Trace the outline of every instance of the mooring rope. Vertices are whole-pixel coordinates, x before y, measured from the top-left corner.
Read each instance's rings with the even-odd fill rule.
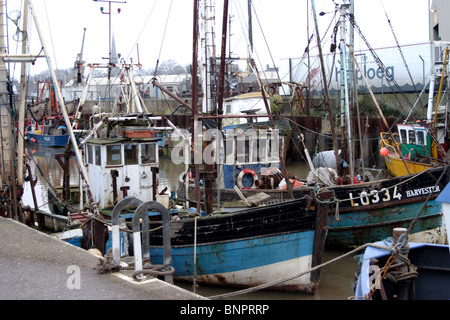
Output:
[[[324,263],[297,274],[293,275],[271,282],[263,284],[253,287],[237,291],[219,295],[213,296],[208,297],[209,299],[216,300],[224,299],[235,296],[249,293],[257,291],[271,287],[287,281],[289,281],[315,271],[331,264],[337,261],[355,253],[361,250],[363,250],[369,246],[378,246],[374,244],[365,244],[340,256]]]
[[[376,248],[389,251],[397,251],[401,249],[405,244],[407,237],[405,236],[401,236],[396,244],[393,243],[389,246],[383,246],[375,243],[371,243],[365,244],[354,249],[340,256],[330,260],[322,264],[316,266],[300,273],[280,279],[275,281],[249,288],[237,291],[219,295],[207,297],[212,300],[217,300],[229,298],[234,296],[241,295],[254,292],[274,286],[284,282],[289,281],[320,269],[356,253],[357,252],[365,249],[370,246]]]
[[[117,272],[121,270],[134,270],[134,267],[118,265],[119,264],[114,264],[112,255],[112,251],[113,250],[109,249],[107,254],[103,257],[99,259],[99,262],[95,269],[96,269],[97,273],[103,274]],[[174,274],[175,270],[171,265],[167,266],[161,265],[151,265],[147,264],[143,266],[143,270],[135,271],[132,276],[136,279],[140,279],[144,275],[161,276]],[[169,270],[160,270],[165,268],[169,266]]]

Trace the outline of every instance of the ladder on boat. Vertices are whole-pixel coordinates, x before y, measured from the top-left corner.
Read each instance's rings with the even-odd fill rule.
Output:
[[[207,113],[215,110],[215,106],[216,86],[217,82],[216,75],[216,63],[215,56],[216,58],[215,29],[215,0],[203,0],[200,2],[201,10],[201,55],[201,76],[205,84],[204,92],[203,93],[205,97],[203,104],[203,112]]]

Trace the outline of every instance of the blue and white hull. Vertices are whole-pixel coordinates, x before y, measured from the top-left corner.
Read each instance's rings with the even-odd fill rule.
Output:
[[[196,249],[196,259],[194,264],[194,246],[188,246],[172,247],[172,265],[175,270],[174,277],[180,280],[192,281],[195,276],[197,282],[215,285],[223,285],[237,287],[250,287],[267,284],[269,279],[274,281],[298,274],[311,268],[313,256],[314,231],[306,231],[273,236],[268,236],[209,244],[198,245]],[[311,280],[311,274],[306,274],[300,277],[276,285],[271,289],[279,289],[293,291],[313,292],[315,285]],[[152,264],[163,264],[163,248],[153,248],[150,252]]]
[[[170,223],[171,241],[171,265],[175,270],[174,279],[193,281],[194,276],[198,283],[238,287],[251,287],[280,281],[292,276],[293,278],[270,287],[272,289],[313,293],[319,284],[320,271],[308,273],[311,268],[321,263],[325,244],[327,212],[312,206],[308,199],[302,198],[270,205],[245,209],[234,212],[198,218],[184,218]],[[163,264],[162,230],[150,231],[150,261],[154,264]],[[150,229],[157,229],[159,222],[150,222]],[[304,272],[302,277],[294,277]]]
[[[27,134],[30,142],[43,146],[54,147],[63,147],[67,145],[69,139],[69,135],[65,134],[61,135],[52,135],[36,134],[28,132]]]

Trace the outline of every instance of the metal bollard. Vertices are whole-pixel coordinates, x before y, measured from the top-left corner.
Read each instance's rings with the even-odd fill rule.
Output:
[[[141,204],[136,210],[133,216],[132,220],[133,242],[133,247],[135,263],[135,273],[137,274],[143,270],[143,256],[141,242],[141,229],[140,224],[142,221],[142,236],[144,244],[144,253],[145,257],[149,256],[149,224],[148,211],[138,210],[145,204]],[[145,279],[145,275],[144,277],[140,279]]]
[[[133,233],[135,244],[138,237],[139,241],[139,250],[134,246],[135,258],[135,271],[142,271],[142,259],[140,256],[140,263],[136,258],[137,251],[141,255],[140,237],[138,232],[139,230],[139,218],[143,216],[143,232],[144,250],[144,254],[150,254],[149,245],[148,214],[149,211],[156,211],[160,213],[163,221],[163,261],[165,271],[169,271],[171,267],[171,250],[170,227],[170,217],[167,209],[162,204],[155,201],[150,201],[140,205],[136,210],[133,219]],[[164,280],[169,283],[173,284],[173,275],[164,275]],[[140,264],[138,267],[138,261]],[[140,267],[139,270],[136,268]],[[146,219],[144,223],[145,216]]]
[[[112,223],[112,247],[113,261],[114,265],[120,264],[120,240],[119,221],[120,215],[123,210],[131,206],[138,206],[142,204],[142,201],[134,197],[127,197],[118,202],[114,207],[112,211],[112,215],[111,219]]]

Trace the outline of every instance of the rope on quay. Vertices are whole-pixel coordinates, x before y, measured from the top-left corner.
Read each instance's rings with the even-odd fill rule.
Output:
[[[117,265],[113,263],[112,251],[113,250],[109,249],[107,254],[99,260],[99,262],[95,269],[96,269],[97,273],[104,274],[113,272],[117,272],[121,270],[134,270],[134,267]],[[173,274],[175,270],[171,265],[169,270],[162,270],[167,266],[161,265],[151,265],[147,264],[143,266],[144,270],[137,271],[133,273],[133,277],[138,280],[142,278],[143,275],[161,276]]]

